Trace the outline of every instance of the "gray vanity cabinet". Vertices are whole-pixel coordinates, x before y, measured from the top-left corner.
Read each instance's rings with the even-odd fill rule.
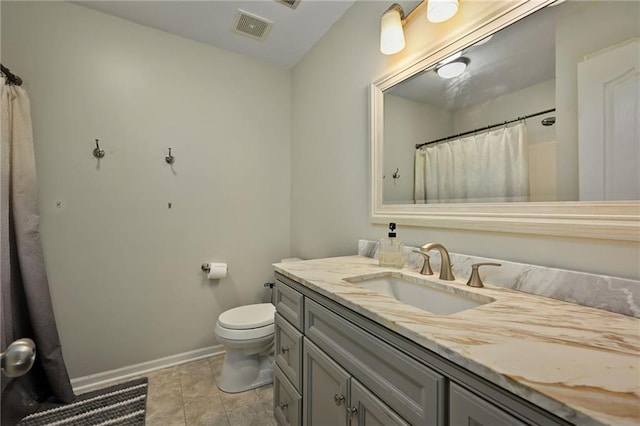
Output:
[[[329,355],[303,334],[305,317],[312,318],[311,323],[317,325],[316,317],[303,309],[306,303],[312,304],[314,314],[324,308],[305,298],[298,292],[277,280],[276,285],[275,348],[274,386],[274,416],[280,426],[374,426],[378,425],[391,426],[405,426],[409,425],[386,404],[358,381]],[[318,328],[313,328],[311,333],[322,346],[333,345],[333,349],[343,350],[343,344],[335,345],[340,339],[335,332],[329,333],[330,339],[325,342],[317,336]],[[333,321],[330,311],[320,311],[321,316],[336,328],[341,328],[344,324]],[[394,392],[394,387],[387,389],[387,382],[383,381],[376,386],[383,388],[382,394]],[[400,362],[399,369],[406,368],[406,363]],[[341,331],[351,334],[351,327]],[[419,381],[424,377],[418,374],[415,379]],[[357,351],[347,344],[347,350]],[[388,356],[386,352],[382,351],[380,356]],[[414,370],[409,369],[408,374],[415,374]],[[368,348],[369,342],[362,343]],[[374,374],[371,379],[378,381]],[[355,368],[359,373],[362,368]],[[397,361],[391,358],[392,363]]]
[[[445,359],[396,335],[388,329],[317,293],[284,276],[276,274],[276,362],[274,384],[274,413],[279,425],[332,426],[518,426],[531,425],[548,426],[570,424],[465,370]]]

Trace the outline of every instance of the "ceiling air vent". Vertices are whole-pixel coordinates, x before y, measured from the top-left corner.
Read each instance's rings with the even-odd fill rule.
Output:
[[[296,9],[298,6],[301,0],[275,0],[275,1],[284,5],[291,8],[292,9]]]
[[[241,34],[249,36],[255,39],[264,40],[267,36],[273,23],[267,19],[254,15],[242,10],[238,9],[236,16],[236,20],[234,28],[235,31]]]

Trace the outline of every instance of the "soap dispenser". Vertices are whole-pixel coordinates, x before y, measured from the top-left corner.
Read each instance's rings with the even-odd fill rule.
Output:
[[[399,268],[404,268],[404,245],[400,239],[396,235],[395,231],[396,227],[396,223],[390,223],[388,237],[382,238],[380,242],[379,251],[379,266]]]

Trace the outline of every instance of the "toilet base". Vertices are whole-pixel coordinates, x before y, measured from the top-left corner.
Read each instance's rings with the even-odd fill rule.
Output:
[[[224,360],[221,375],[217,382],[219,390],[229,393],[236,393],[245,391],[267,385],[273,382],[273,365],[274,357],[271,355],[248,355],[240,350],[227,350]]]

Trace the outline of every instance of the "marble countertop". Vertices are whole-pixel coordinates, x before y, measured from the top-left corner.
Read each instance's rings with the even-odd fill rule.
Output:
[[[274,264],[276,271],[411,340],[546,410],[575,424],[640,425],[640,319],[486,284],[485,288],[475,289],[465,285],[466,280],[440,281],[436,275],[425,277],[412,268],[396,269],[379,267],[376,259],[359,255]],[[446,285],[454,292],[465,292],[488,296],[496,301],[478,307],[446,316],[435,315],[385,296],[356,286],[343,279],[358,276],[373,277],[387,272],[400,273],[410,279],[429,280],[437,286]]]

